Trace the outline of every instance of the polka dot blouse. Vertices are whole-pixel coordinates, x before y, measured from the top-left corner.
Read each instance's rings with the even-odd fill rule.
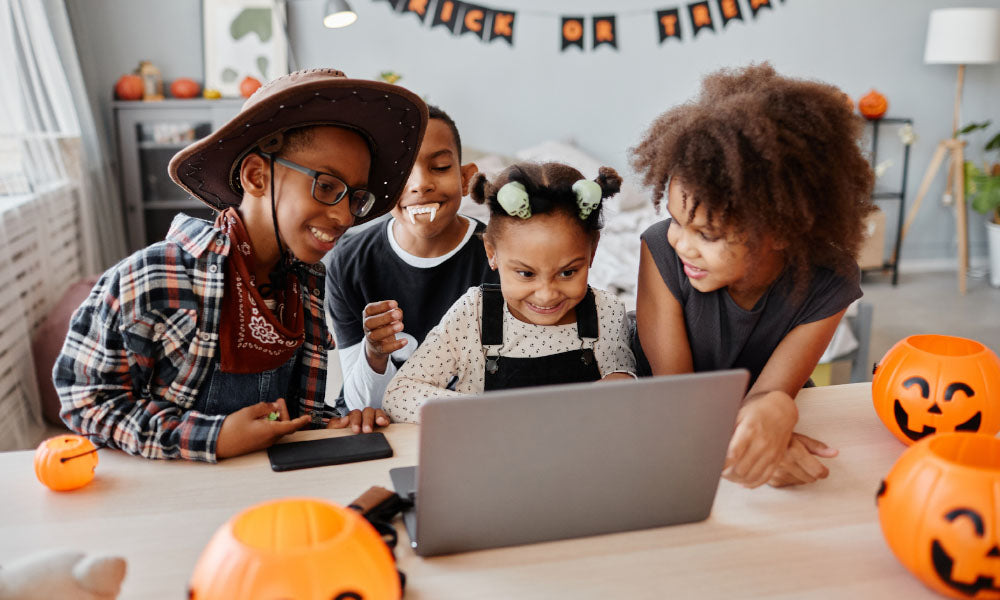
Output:
[[[485,349],[481,343],[482,292],[478,286],[470,289],[452,305],[439,324],[430,331],[424,341],[400,369],[388,386],[382,406],[393,422],[419,422],[419,408],[427,398],[483,393],[484,389]],[[599,337],[592,347],[602,377],[617,372],[635,375],[635,359],[630,349],[625,320],[625,306],[617,297],[606,291],[592,288],[595,295],[599,326]],[[582,346],[575,324],[544,326],[525,323],[514,317],[504,302],[503,317],[503,344],[498,351],[501,356],[516,357],[545,356],[578,349]],[[458,377],[453,391],[445,389],[453,377]],[[491,354],[496,353],[496,347],[490,347]]]

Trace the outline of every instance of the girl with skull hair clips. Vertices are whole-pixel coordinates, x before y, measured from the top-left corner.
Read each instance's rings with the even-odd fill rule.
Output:
[[[863,127],[835,86],[779,76],[769,64],[717,72],[705,77],[699,97],[658,116],[633,152],[633,165],[654,192],[656,205],[664,197],[669,217],[643,232],[637,291],[637,338],[632,341],[641,373],[657,375],[744,367],[751,373],[750,384],[730,442],[724,476],[749,487],[806,483],[827,476],[828,470],[815,456],[832,457],[837,451],[793,431],[797,421],[796,393],[805,385],[849,304],[862,295],[856,256],[864,237],[864,219],[871,210],[872,171],[857,143]]]
[[[394,422],[417,422],[421,404],[429,397],[480,393],[500,389],[634,377],[635,366],[626,325],[624,305],[613,294],[588,286],[588,274],[600,239],[602,201],[620,191],[621,177],[611,168],[602,166],[596,179],[588,181],[578,170],[560,163],[518,163],[501,172],[493,182],[481,174],[474,175],[470,188],[472,200],[490,206],[491,218],[482,237],[491,268],[499,272],[500,284],[474,287],[458,299],[389,384],[382,406]]]

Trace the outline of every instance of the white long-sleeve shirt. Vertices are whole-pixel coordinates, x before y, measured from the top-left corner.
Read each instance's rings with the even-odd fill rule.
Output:
[[[442,319],[441,323],[431,330],[421,345],[399,370],[387,388],[382,406],[393,422],[419,422],[419,407],[427,398],[482,393],[484,389],[485,350],[481,343],[482,291],[475,286],[459,298]],[[540,357],[579,349],[581,345],[576,324],[542,326],[523,322],[514,317],[504,302],[503,317],[503,344],[498,351],[501,356],[516,357]],[[612,294],[603,290],[594,289],[600,334],[593,347],[601,377],[617,372],[635,375],[635,361],[630,348],[625,319],[625,305]],[[458,376],[453,392],[445,388],[452,378]]]

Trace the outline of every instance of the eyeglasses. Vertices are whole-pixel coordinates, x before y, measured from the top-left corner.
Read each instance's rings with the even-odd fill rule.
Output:
[[[350,187],[340,178],[331,174],[314,170],[285,159],[261,152],[262,156],[286,167],[307,175],[313,178],[311,193],[313,198],[322,204],[332,206],[349,196],[349,207],[352,214],[357,217],[364,217],[371,211],[376,199],[373,193],[364,189]]]

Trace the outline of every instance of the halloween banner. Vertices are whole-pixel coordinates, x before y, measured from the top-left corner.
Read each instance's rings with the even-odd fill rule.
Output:
[[[742,12],[739,3],[735,0],[716,0],[723,22],[723,28],[729,25],[730,22],[735,20],[742,21]]]
[[[681,32],[679,20],[679,9],[673,8],[656,11],[657,25],[659,36],[659,43],[661,44],[666,40],[671,38],[681,40]]]
[[[487,17],[490,11],[484,7],[462,2],[462,9],[460,18],[458,35],[463,35],[470,32],[477,37],[483,40],[486,31]]]
[[[772,9],[773,7],[771,0],[748,0],[754,18],[757,18],[758,12],[764,8]]]
[[[688,4],[688,9],[693,29],[693,35],[697,36],[700,31],[706,28],[714,32],[715,28],[713,22],[711,13],[709,9],[709,2],[706,0],[702,0],[704,1]]]
[[[371,0],[377,3],[383,2],[391,6],[395,14],[415,14],[422,24],[432,29],[442,26],[453,36],[462,37],[469,33],[485,44],[501,39],[513,48],[516,27],[524,19],[546,19],[559,26],[560,53],[575,48],[582,52],[595,51],[604,45],[619,51],[619,21],[624,17],[626,35],[636,30],[629,23],[637,18],[653,19],[657,30],[658,44],[662,46],[669,40],[679,43],[696,39],[704,29],[719,34],[735,22],[745,27],[756,20],[764,9],[775,10],[775,0],[689,0],[675,5],[577,15],[566,15],[544,10],[526,9],[515,11],[456,0]],[[748,10],[753,19],[744,18]],[[779,0],[783,6],[787,0]]]
[[[439,25],[444,25],[447,30],[454,32],[454,26],[457,21],[458,9],[457,3],[453,0],[439,0],[435,5],[431,27],[433,28]]]
[[[417,15],[421,22],[425,22],[430,0],[408,0],[405,5],[403,12],[412,13]]]
[[[492,19],[488,41],[492,42],[496,39],[502,39],[513,47],[513,31],[516,15],[514,11],[503,11],[497,10],[492,12]]]
[[[604,16],[596,16],[592,17],[592,26],[593,30],[592,35],[592,48],[596,48],[602,44],[608,44],[613,48],[617,49],[616,18],[613,14]]]
[[[562,35],[561,50],[564,51],[569,47],[577,47],[582,51],[584,48],[583,38],[584,28],[584,17],[564,17],[562,19],[562,25],[561,29]]]

